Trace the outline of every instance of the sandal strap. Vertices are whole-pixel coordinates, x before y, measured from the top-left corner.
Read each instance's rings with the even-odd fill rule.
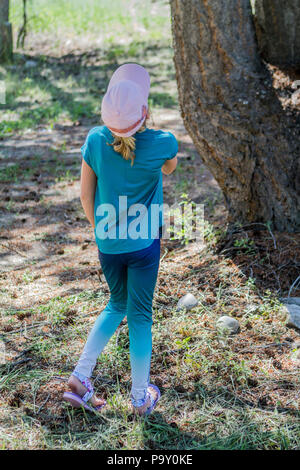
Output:
[[[147,392],[146,399],[150,398],[150,405],[146,408],[148,409],[152,407],[155,401],[155,399],[151,393]]]
[[[86,403],[91,399],[94,394],[94,391],[87,391],[83,397],[80,398]]]
[[[148,400],[149,397],[150,399],[150,403],[146,410],[147,410],[153,406],[155,399],[150,392],[147,391],[144,399],[142,404],[138,406],[134,406],[135,408],[139,408],[145,404]]]

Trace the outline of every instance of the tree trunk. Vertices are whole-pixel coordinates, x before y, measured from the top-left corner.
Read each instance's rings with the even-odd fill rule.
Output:
[[[11,60],[12,56],[12,30],[11,25],[8,20],[9,20],[9,0],[0,0],[0,63],[5,62]]]
[[[171,9],[174,58],[181,114],[185,125],[203,161],[209,168],[222,190],[229,213],[229,224],[238,221],[242,223],[269,222],[273,228],[282,231],[298,231],[300,227],[300,177],[299,112],[296,118],[285,114],[272,86],[272,80],[258,53],[251,8],[249,0],[170,0]]]
[[[255,20],[256,32],[260,51],[263,58],[267,61],[275,65],[283,66],[300,67],[300,0],[255,0]]]

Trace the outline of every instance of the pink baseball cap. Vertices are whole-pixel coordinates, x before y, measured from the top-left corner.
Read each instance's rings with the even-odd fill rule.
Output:
[[[144,67],[134,63],[128,63],[121,66],[114,72],[111,78],[106,92],[102,100],[101,109],[101,114],[104,124],[115,134],[122,137],[128,137],[134,134],[142,125],[146,117],[148,106],[148,98],[150,87],[150,75]]]

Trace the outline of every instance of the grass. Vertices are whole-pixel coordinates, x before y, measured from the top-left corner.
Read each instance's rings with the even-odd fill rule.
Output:
[[[81,349],[86,336],[87,322],[91,326],[95,319],[94,308],[98,313],[106,304],[105,294],[101,291],[84,291],[74,296],[53,298],[49,303],[30,309],[28,318],[37,326],[27,332],[27,341],[22,348],[30,347],[26,355],[30,360],[22,365],[11,366],[9,361],[1,367],[0,387],[2,399],[6,402],[1,408],[0,442],[3,449],[34,448],[61,449],[241,449],[295,449],[300,447],[300,429],[297,414],[291,413],[278,402],[275,407],[257,405],[250,399],[255,375],[258,382],[255,387],[270,387],[274,379],[268,358],[261,359],[257,368],[257,359],[254,355],[243,358],[235,351],[241,341],[246,341],[245,335],[240,339],[219,335],[213,326],[223,302],[228,298],[228,291],[221,291],[215,305],[208,304],[206,294],[202,295],[198,306],[188,312],[162,308],[156,303],[153,330],[153,344],[152,373],[163,392],[160,405],[149,419],[132,419],[129,407],[130,379],[128,324],[122,324],[120,330],[111,339],[98,361],[94,376],[98,392],[104,394],[108,402],[108,409],[99,416],[87,414],[70,408],[59,400],[63,390],[63,379],[67,378]],[[277,318],[279,305],[274,305],[274,299],[267,296],[256,313],[249,313],[240,319],[242,330],[248,321],[256,322],[256,334],[261,336],[260,327],[271,342],[278,340],[276,334],[260,320],[268,311],[268,318]],[[245,295],[250,290],[248,285],[240,287],[239,296]],[[282,373],[280,381],[291,380],[293,376]],[[21,312],[12,311],[8,315],[20,317]],[[16,334],[12,332],[5,339],[17,339]],[[251,297],[255,293],[250,286]]]
[[[170,19],[168,1],[159,1],[154,3],[150,0],[140,1],[132,0],[125,3],[121,0],[87,0],[83,2],[79,0],[52,0],[50,5],[46,0],[35,0],[28,2],[29,29],[34,33],[51,33],[56,34],[63,30],[66,37],[70,34],[83,35],[92,33],[103,41],[110,43],[115,42],[116,37],[125,38],[129,35],[134,41],[142,32],[146,40],[151,39],[160,40],[164,35],[164,29],[169,27]],[[17,27],[22,24],[22,2],[18,0],[11,0],[10,21]]]
[[[94,248],[81,245],[90,234],[80,208],[78,194],[79,160],[70,149],[77,145],[87,129],[98,123],[101,98],[112,73],[120,63],[132,60],[150,67],[152,82],[149,103],[156,111],[177,108],[178,104],[170,41],[170,20],[167,2],[137,2],[136,15],[121,1],[78,2],[33,0],[28,3],[30,33],[25,51],[17,51],[13,65],[0,69],[0,77],[7,85],[7,104],[0,106],[0,138],[9,143],[11,135],[24,143],[29,136],[33,146],[14,149],[15,158],[7,159],[10,154],[4,146],[0,154],[0,182],[5,198],[2,213],[19,217],[11,231],[3,230],[1,261],[13,253],[24,254],[24,266],[1,273],[0,339],[6,348],[6,363],[0,365],[0,448],[5,449],[239,449],[300,449],[299,402],[299,375],[295,365],[297,350],[291,346],[297,337],[297,332],[287,331],[271,273],[282,264],[287,269],[276,273],[286,288],[297,266],[289,263],[289,246],[277,244],[278,259],[273,262],[268,243],[269,231],[258,242],[243,229],[230,246],[226,243],[228,257],[218,253],[216,247],[225,235],[224,223],[217,227],[207,220],[204,227],[206,249],[182,259],[183,252],[172,241],[166,242],[154,299],[152,378],[162,391],[162,397],[153,414],[147,419],[133,419],[130,409],[130,372],[128,327],[124,321],[99,358],[93,377],[97,392],[108,400],[108,408],[100,415],[88,414],[71,408],[61,401],[66,382],[82,350],[88,331],[108,300],[108,289],[95,275]],[[192,198],[199,183],[194,170],[205,173],[195,149],[187,147],[193,166],[183,158],[168,188],[167,197]],[[220,315],[230,315],[240,320],[241,334],[230,338],[216,331],[215,322]],[[56,133],[57,125],[75,132],[60,131],[64,138],[54,145],[52,139],[43,150],[37,148],[45,127]],[[200,302],[190,311],[176,311],[177,299],[191,291]],[[15,32],[21,23],[21,1],[12,1],[11,16]],[[212,215],[220,201],[214,192],[202,201]],[[34,245],[44,249],[33,258],[25,256]],[[68,40],[77,52],[58,52]],[[258,283],[261,271],[273,289],[264,289],[265,283]],[[25,198],[33,189],[41,195],[38,201]],[[36,60],[37,66],[26,70],[26,60]],[[75,49],[87,38],[90,42],[88,48]],[[25,216],[31,221],[23,228],[20,218]],[[148,6],[156,7],[156,12],[145,13]],[[262,244],[264,257],[258,258]],[[251,276],[245,269],[254,267]],[[45,40],[47,48],[43,48],[41,39]]]
[[[74,122],[81,118],[88,117],[92,117],[99,112],[99,100],[95,98],[95,93],[89,93],[83,97],[80,91],[84,87],[90,90],[92,86],[92,80],[86,81],[80,77],[75,85],[74,79],[69,78],[61,79],[59,69],[53,81],[45,79],[41,75],[41,69],[27,73],[24,69],[21,61],[19,65],[15,65],[17,71],[11,72],[9,71],[2,76],[7,84],[6,93],[6,104],[1,106],[4,110],[0,119],[0,136],[10,135],[16,131],[22,131],[35,128],[42,125],[52,128],[56,122],[64,122],[70,120]],[[67,92],[73,88],[72,96]],[[76,87],[78,91],[76,94]]]

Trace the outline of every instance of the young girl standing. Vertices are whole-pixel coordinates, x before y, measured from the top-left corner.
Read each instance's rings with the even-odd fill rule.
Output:
[[[64,393],[64,399],[76,407],[83,406],[87,409],[99,410],[106,404],[105,400],[96,397],[90,379],[98,357],[124,317],[127,316],[129,330],[131,375],[132,380],[131,399],[133,408],[141,415],[150,413],[160,397],[160,390],[149,382],[152,345],[152,302],[158,272],[160,257],[160,239],[162,235],[163,215],[161,211],[154,218],[152,209],[163,203],[162,182],[162,173],[169,174],[175,170],[177,163],[178,142],[172,133],[148,128],[146,124],[149,117],[148,98],[150,87],[150,77],[146,69],[138,64],[130,63],[121,65],[112,75],[107,91],[102,100],[101,113],[104,125],[91,129],[82,148],[81,193],[81,200],[84,211],[94,230],[100,263],[110,291],[110,300],[97,319],[91,331],[79,360],[68,382],[72,392]]]

